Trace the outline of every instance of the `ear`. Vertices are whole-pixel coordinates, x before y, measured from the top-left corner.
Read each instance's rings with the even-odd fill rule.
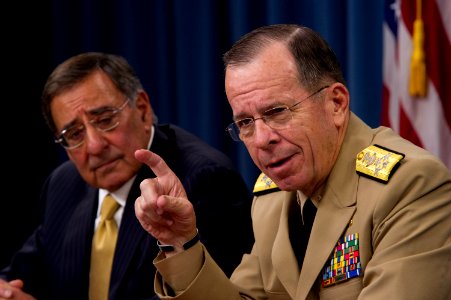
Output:
[[[148,95],[145,91],[140,91],[137,96],[136,100],[135,105],[137,109],[138,110],[142,120],[146,127],[149,126],[149,129],[153,122],[153,112]]]
[[[333,118],[336,127],[342,127],[346,121],[349,115],[349,92],[347,88],[342,83],[338,83],[338,82],[331,85],[328,89],[328,108]]]

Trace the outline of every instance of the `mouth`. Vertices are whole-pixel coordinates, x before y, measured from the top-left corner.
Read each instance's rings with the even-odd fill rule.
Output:
[[[276,170],[284,166],[284,165],[294,156],[292,155],[285,158],[281,159],[280,159],[274,162],[272,162],[267,165],[267,169],[270,170]]]
[[[102,171],[111,169],[113,167],[117,160],[115,159],[111,160],[110,160],[102,162],[95,164],[92,168],[92,170],[97,171]]]

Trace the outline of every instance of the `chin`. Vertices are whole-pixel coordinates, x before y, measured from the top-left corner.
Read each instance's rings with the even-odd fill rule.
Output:
[[[123,176],[123,175],[110,174],[105,176],[104,176],[99,180],[98,181],[100,187],[109,191],[114,191],[121,187],[127,181]]]
[[[299,182],[296,182],[296,178],[290,177],[286,178],[285,178],[278,180],[274,180],[274,181],[279,188],[284,191],[295,191],[300,189],[300,185]]]
[[[277,186],[279,187],[279,188],[284,191],[295,191],[299,189],[296,186],[288,185],[281,184]]]

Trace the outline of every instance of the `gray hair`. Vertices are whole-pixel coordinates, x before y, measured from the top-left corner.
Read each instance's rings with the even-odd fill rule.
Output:
[[[120,56],[111,54],[96,52],[87,52],[71,57],[56,67],[47,80],[44,87],[41,99],[41,108],[45,120],[52,132],[56,132],[56,127],[51,114],[50,104],[55,97],[79,83],[94,72],[100,70],[104,72],[111,80],[117,89],[127,97],[133,106],[137,95],[143,88],[141,83],[135,72],[126,59]]]

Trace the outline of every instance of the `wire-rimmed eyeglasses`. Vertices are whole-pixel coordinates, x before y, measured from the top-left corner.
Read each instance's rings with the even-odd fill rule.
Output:
[[[95,129],[101,132],[107,132],[112,130],[116,128],[120,123],[119,118],[119,114],[126,106],[130,101],[128,98],[121,106],[117,107],[104,107],[99,110],[90,113],[94,117],[88,121]],[[77,148],[81,146],[84,142],[86,134],[86,126],[82,123],[78,124],[72,125],[62,130],[58,136],[56,137],[55,142],[61,144],[64,148],[69,150]]]
[[[313,93],[292,105],[291,106],[283,105],[271,108],[272,109],[267,110],[261,114],[261,117],[256,118],[252,117],[244,118],[236,121],[230,124],[226,128],[226,130],[234,141],[243,141],[247,140],[253,136],[255,129],[255,121],[261,119],[266,125],[275,130],[284,129],[289,126],[289,121],[291,121],[293,117],[292,111],[294,107],[298,105],[302,102],[312,97],[320,92],[330,86],[324,86],[319,89]]]

